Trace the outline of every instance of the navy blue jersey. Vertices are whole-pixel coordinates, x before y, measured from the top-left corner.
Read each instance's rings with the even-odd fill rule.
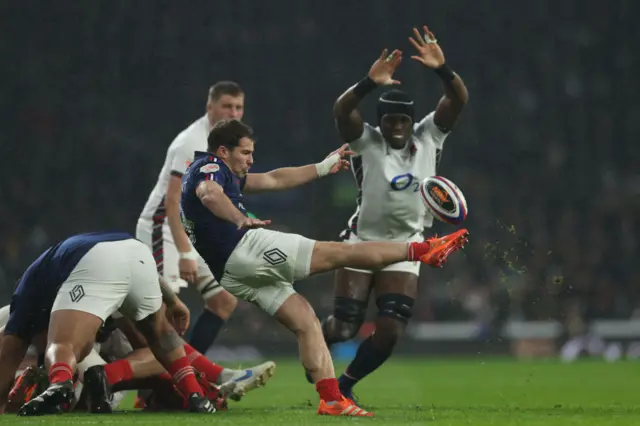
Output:
[[[211,153],[196,152],[194,161],[186,171],[182,178],[182,188],[180,212],[183,225],[196,250],[207,263],[216,279],[220,281],[224,271],[224,267],[230,255],[246,232],[244,229],[239,230],[236,225],[223,219],[216,217],[200,200],[195,193],[199,184],[207,179],[217,182],[231,201],[242,213],[247,214],[243,201],[242,189],[245,183],[245,178],[241,179],[232,172],[224,162]]]
[[[37,334],[47,330],[52,307],[60,287],[66,280],[78,263],[90,249],[100,242],[119,241],[133,238],[130,234],[121,232],[97,232],[74,235],[49,248],[34,261],[23,274],[16,287],[11,301],[10,316],[5,329],[5,334],[11,334],[29,341]]]

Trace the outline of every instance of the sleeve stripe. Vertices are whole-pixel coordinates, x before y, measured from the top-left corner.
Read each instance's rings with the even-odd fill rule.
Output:
[[[171,176],[181,177],[180,178],[183,176],[183,173],[176,170],[172,170],[170,173]]]

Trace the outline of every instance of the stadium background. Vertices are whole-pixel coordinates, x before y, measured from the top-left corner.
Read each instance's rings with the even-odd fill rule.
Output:
[[[8,304],[12,288],[24,268],[48,245],[71,233],[116,227],[133,232],[137,217],[157,177],[169,143],[180,130],[203,114],[207,87],[220,78],[237,80],[246,92],[246,120],[258,133],[255,171],[319,161],[339,144],[330,113],[333,101],[347,87],[363,76],[382,47],[404,49],[406,58],[397,76],[416,99],[420,116],[433,109],[441,92],[438,79],[408,58],[412,48],[406,40],[412,26],[427,23],[439,38],[449,64],[464,77],[471,99],[459,125],[446,144],[439,171],[461,186],[469,202],[472,242],[463,255],[456,255],[443,271],[425,270],[412,328],[401,349],[411,351],[411,342],[432,339],[457,340],[457,351],[506,351],[504,329],[518,321],[544,321],[546,335],[562,338],[583,333],[590,322],[603,319],[627,321],[640,315],[639,221],[640,159],[637,137],[640,132],[638,56],[631,42],[640,38],[634,17],[640,13],[637,1],[558,1],[414,2],[307,0],[268,2],[190,2],[188,9],[178,2],[116,2],[0,2],[0,56],[4,62],[0,70],[0,302]],[[293,191],[250,198],[247,206],[259,216],[274,220],[274,227],[319,239],[336,238],[355,208],[352,176],[345,173]],[[242,304],[219,341],[232,347],[247,341],[263,350],[287,352],[293,342],[284,330],[252,307]],[[332,307],[332,276],[324,275],[298,284],[322,315]],[[364,101],[365,118],[372,121],[375,95]],[[201,305],[191,292],[185,296],[196,313]],[[437,343],[413,348],[433,350]],[[446,232],[452,228],[438,225],[435,231]]]

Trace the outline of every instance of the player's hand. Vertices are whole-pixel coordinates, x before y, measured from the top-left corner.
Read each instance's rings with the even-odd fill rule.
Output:
[[[189,328],[190,322],[190,313],[187,307],[180,299],[176,297],[176,302],[171,306],[167,306],[166,314],[168,319],[171,323],[179,335],[184,335]]]
[[[238,227],[238,229],[252,229],[259,228],[267,226],[271,223],[271,220],[263,220],[255,218],[245,217],[239,220],[236,224]]]
[[[184,280],[191,284],[195,283],[197,279],[198,269],[198,265],[196,260],[188,259],[179,259],[179,267],[180,277]]]
[[[395,85],[400,84],[400,81],[392,79],[393,75],[402,60],[402,52],[396,49],[390,54],[388,54],[388,50],[384,49],[379,57],[370,68],[368,75],[377,85]]]
[[[353,151],[349,150],[349,144],[344,143],[339,149],[332,152],[325,158],[330,158],[337,155],[337,160],[335,164],[330,168],[328,174],[334,174],[342,170],[348,169],[350,166],[350,162],[345,158],[355,154]]]
[[[417,28],[413,28],[414,37],[409,37],[409,40],[413,46],[417,49],[418,53],[417,55],[411,56],[411,58],[430,68],[436,69],[445,63],[445,58],[442,50],[438,44],[435,36],[425,24],[423,27],[424,34],[420,34]]]

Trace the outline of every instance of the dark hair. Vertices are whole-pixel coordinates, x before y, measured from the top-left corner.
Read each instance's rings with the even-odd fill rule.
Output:
[[[251,127],[238,120],[222,120],[217,122],[213,127],[208,137],[208,148],[209,152],[216,152],[220,146],[224,146],[231,150],[232,150],[239,145],[240,139],[245,138],[249,138],[253,139],[253,131]]]
[[[235,97],[242,95],[244,93],[241,87],[238,83],[231,81],[221,81],[217,82],[209,88],[209,99],[213,101],[217,101],[221,96],[225,95],[229,95]]]

